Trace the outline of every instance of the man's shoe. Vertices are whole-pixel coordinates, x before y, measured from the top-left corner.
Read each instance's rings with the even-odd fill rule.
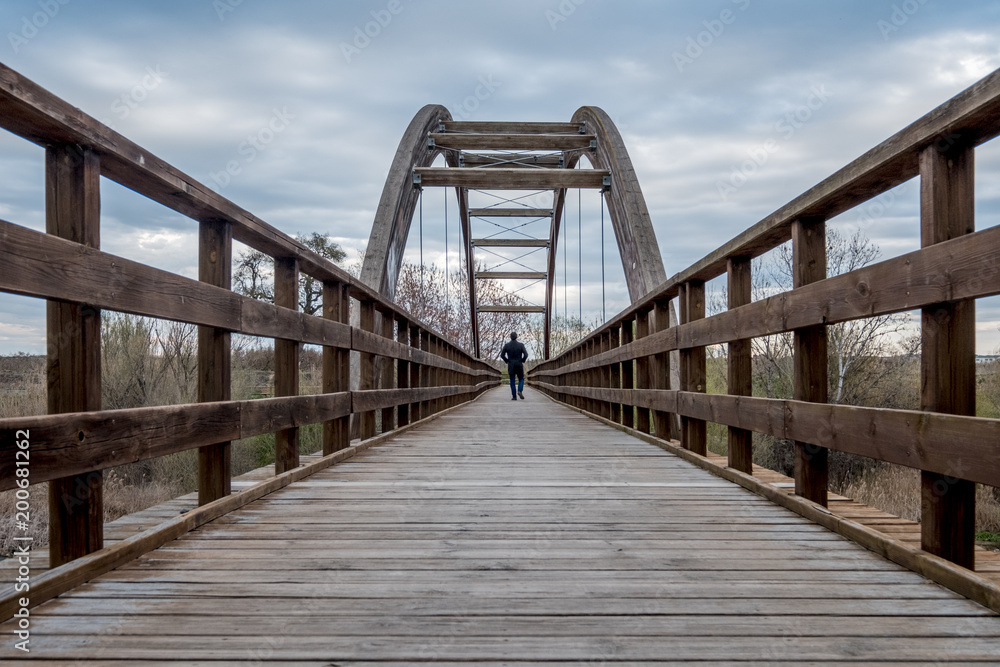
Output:
[[[517,398],[516,396],[512,396],[512,400],[515,400],[516,402]]]
[[[523,393],[519,391],[518,393],[518,397],[523,400],[524,398]]]

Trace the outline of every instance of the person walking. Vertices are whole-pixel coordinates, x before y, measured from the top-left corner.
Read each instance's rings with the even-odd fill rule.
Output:
[[[501,352],[500,358],[507,364],[512,396],[512,400],[524,399],[523,393],[524,379],[524,363],[528,358],[528,354],[524,345],[517,340],[517,332],[511,332],[510,337],[510,341],[505,344]],[[514,380],[518,381],[517,385]]]

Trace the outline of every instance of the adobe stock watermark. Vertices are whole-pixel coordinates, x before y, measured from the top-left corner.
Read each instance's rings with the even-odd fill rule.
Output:
[[[763,167],[767,164],[771,156],[779,151],[781,146],[779,140],[786,141],[791,139],[796,132],[812,120],[815,113],[825,105],[833,95],[824,84],[813,86],[805,102],[785,115],[774,124],[774,136],[770,137],[760,145],[747,150],[748,157],[738,164],[732,166],[727,179],[717,181],[716,186],[720,197],[724,202]]]
[[[467,120],[473,113],[479,109],[482,103],[490,99],[497,89],[502,86],[502,82],[495,81],[494,75],[490,75],[480,76],[472,94],[461,100],[451,111],[455,120]]]
[[[562,0],[555,10],[550,9],[545,11],[545,17],[549,24],[552,31],[556,31],[561,23],[567,21],[586,0]]]
[[[22,16],[18,32],[11,31],[7,34],[13,51],[16,54],[43,29],[59,14],[61,7],[67,5],[72,0],[38,0],[37,5],[40,10],[28,15]]]
[[[223,170],[210,173],[211,180],[220,191],[232,182],[232,178],[241,174],[245,166],[251,163],[269,145],[275,140],[277,136],[286,130],[295,118],[286,108],[279,109],[275,108],[270,119],[258,131],[247,136],[246,140],[240,143],[237,148],[237,156],[227,162]]]
[[[147,66],[142,77],[128,90],[114,99],[110,106],[110,110],[114,115],[113,119],[103,121],[109,128],[116,129],[116,122],[126,120],[136,108],[148,99],[150,93],[158,88],[169,75],[158,64],[154,66]]]
[[[372,20],[366,22],[362,25],[355,26],[353,32],[353,39],[349,42],[341,42],[339,46],[346,62],[350,64],[355,57],[361,54],[363,50],[370,46],[373,40],[379,37],[391,23],[395,17],[402,13],[404,6],[402,0],[390,0],[383,9],[369,11]]]
[[[215,10],[220,22],[224,22],[227,14],[234,12],[236,8],[240,6],[243,2],[243,0],[213,0],[212,6]]]
[[[739,15],[729,8],[720,11],[718,18],[703,21],[702,24],[705,29],[692,36],[688,36],[686,44],[683,51],[673,51],[672,57],[678,72],[683,73],[685,67],[692,64],[725,33],[726,27],[734,23]],[[751,6],[751,0],[730,0],[741,11],[745,11]]]
[[[884,41],[888,41],[891,34],[900,30],[929,0],[906,0],[899,4],[893,4],[891,13],[887,19],[881,19],[876,22],[876,26],[879,30],[882,36]]]

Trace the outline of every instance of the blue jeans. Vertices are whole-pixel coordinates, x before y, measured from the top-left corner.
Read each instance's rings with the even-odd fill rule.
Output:
[[[517,367],[509,367],[508,370],[509,373],[512,396],[516,398],[517,394],[523,391],[524,383],[524,370],[522,365]]]

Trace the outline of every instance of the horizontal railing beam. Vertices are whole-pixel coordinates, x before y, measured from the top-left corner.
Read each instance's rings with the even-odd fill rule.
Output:
[[[477,312],[512,313],[546,313],[545,306],[523,305],[482,305],[477,307]]]
[[[478,271],[474,273],[476,279],[492,279],[496,280],[501,279],[545,279],[547,275],[545,272],[523,271]]]
[[[414,169],[415,176],[419,176],[419,185],[426,186],[461,187],[490,190],[542,190],[562,188],[599,189],[604,187],[604,180],[611,173],[605,170],[585,169],[546,169],[512,168],[479,169],[440,167],[419,167]]]
[[[873,458],[909,467],[947,474],[993,486],[1000,486],[1000,458],[995,456],[995,443],[1000,435],[1000,420],[917,411],[862,407],[789,400],[665,390],[618,389],[564,386],[535,381],[528,381],[549,392],[664,411],[766,434],[782,439],[806,442],[827,448]],[[947,441],[947,449],[936,445]]]
[[[517,217],[536,218],[553,217],[553,209],[531,208],[473,208],[468,211],[471,217]]]
[[[556,134],[466,133],[430,133],[429,138],[437,148],[463,150],[516,150],[539,151],[560,151],[587,148],[597,139],[594,135],[582,134]]]
[[[524,122],[492,121],[444,121],[443,128],[446,132],[465,133],[499,133],[522,134],[563,134],[567,133],[584,134],[585,126],[579,123],[555,122]]]

